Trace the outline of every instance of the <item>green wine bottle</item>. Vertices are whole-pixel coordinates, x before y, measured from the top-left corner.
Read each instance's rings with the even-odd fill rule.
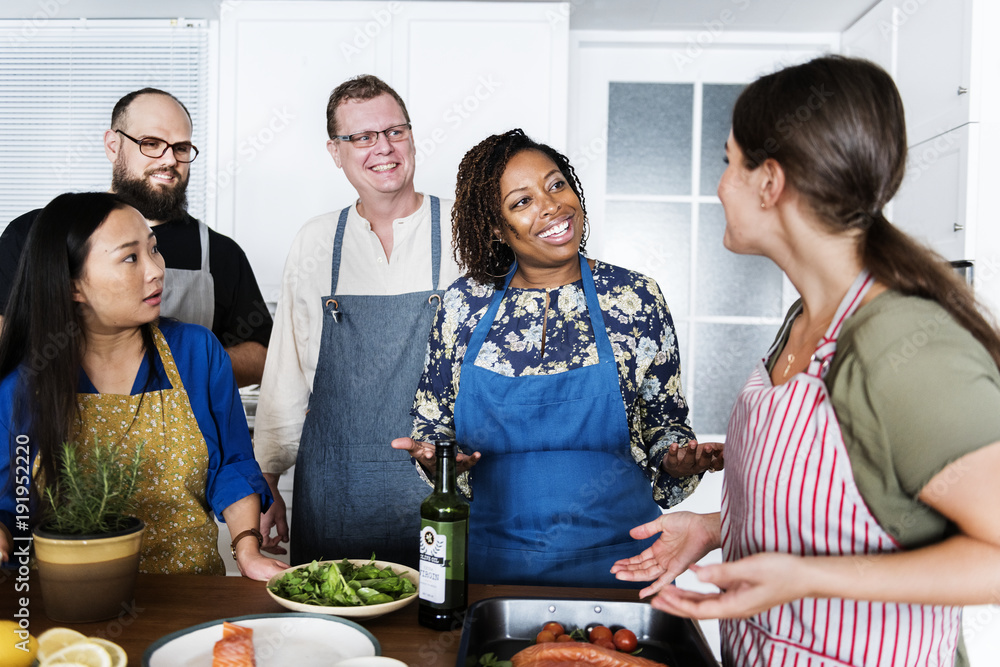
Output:
[[[421,504],[419,611],[418,620],[421,625],[437,630],[449,630],[461,627],[467,604],[468,583],[467,579],[468,533],[469,505],[457,488],[456,444],[450,440],[436,441],[436,469],[434,490]]]

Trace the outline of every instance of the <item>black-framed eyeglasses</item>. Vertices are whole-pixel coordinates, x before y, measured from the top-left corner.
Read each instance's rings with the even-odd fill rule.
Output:
[[[381,131],[366,130],[348,135],[338,135],[333,138],[342,141],[349,141],[353,146],[361,148],[369,147],[375,145],[378,140],[378,135],[383,134],[389,142],[399,142],[408,140],[411,135],[411,124],[407,123],[388,128]]]
[[[197,148],[189,142],[179,142],[172,144],[155,137],[149,137],[137,139],[120,130],[115,130],[138,145],[140,151],[144,156],[152,158],[160,158],[166,153],[167,149],[172,149],[175,159],[181,163],[189,163],[195,160],[199,152]]]

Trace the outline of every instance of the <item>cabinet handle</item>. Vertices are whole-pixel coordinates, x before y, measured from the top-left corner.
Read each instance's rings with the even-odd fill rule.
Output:
[[[953,227],[954,232],[959,232],[964,230],[964,225],[959,223],[955,223]]]
[[[957,94],[960,95],[967,94],[968,92],[968,88],[963,86],[959,86],[957,90]]]

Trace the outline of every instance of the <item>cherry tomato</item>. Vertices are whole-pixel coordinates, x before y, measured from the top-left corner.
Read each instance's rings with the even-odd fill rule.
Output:
[[[556,639],[554,634],[552,632],[545,630],[541,630],[536,636],[536,644],[540,644],[544,643],[555,642]]]
[[[612,640],[613,634],[611,630],[605,626],[599,625],[589,629],[589,641],[596,644],[601,639]]]
[[[556,642],[574,642],[575,640],[571,635],[563,633],[556,637]]]
[[[557,622],[548,622],[543,626],[542,630],[550,632],[557,637],[565,633],[563,626]]]
[[[600,638],[596,641],[592,642],[592,644],[611,650],[616,651],[616,647],[614,643],[611,639]]]
[[[628,653],[631,653],[637,649],[637,637],[632,631],[623,628],[616,631],[613,636],[613,641],[617,650]]]

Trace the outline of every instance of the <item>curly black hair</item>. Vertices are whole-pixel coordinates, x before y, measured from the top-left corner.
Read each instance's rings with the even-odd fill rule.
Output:
[[[452,245],[456,261],[468,277],[484,284],[492,284],[498,289],[503,286],[506,275],[515,259],[512,249],[498,240],[494,231],[504,226],[514,231],[512,226],[504,220],[501,209],[500,180],[510,160],[522,151],[533,150],[543,153],[555,163],[580,201],[584,219],[583,234],[579,250],[584,252],[588,230],[583,189],[575,172],[567,157],[547,145],[533,141],[520,129],[514,129],[502,134],[490,136],[468,151],[461,161],[458,171],[455,202],[452,211],[453,235]]]

